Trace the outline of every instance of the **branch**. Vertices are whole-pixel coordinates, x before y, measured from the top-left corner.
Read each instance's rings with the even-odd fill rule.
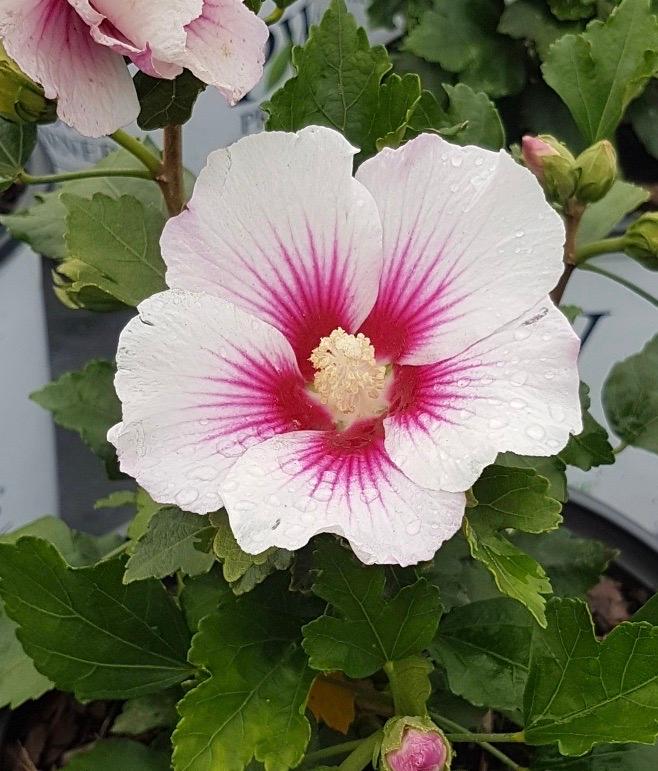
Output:
[[[564,270],[557,285],[550,295],[555,304],[559,305],[567,285],[575,266],[577,257],[576,242],[577,231],[586,207],[572,198],[567,204],[565,210],[565,228],[566,232],[563,261],[564,263]]]
[[[185,198],[183,172],[182,143],[182,125],[170,125],[164,128],[164,141],[163,158],[161,170],[157,178],[163,193],[170,217],[178,216],[185,206]]]

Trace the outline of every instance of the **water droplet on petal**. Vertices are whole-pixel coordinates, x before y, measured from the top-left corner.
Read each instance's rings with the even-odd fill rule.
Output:
[[[510,380],[512,384],[519,386],[523,385],[527,379],[527,372],[519,371],[514,373],[510,376]]]
[[[510,402],[510,406],[514,409],[522,409],[525,405],[526,403],[521,399],[512,399]]]
[[[452,166],[456,168],[461,166],[463,161],[463,159],[461,155],[453,155],[451,158],[451,162]]]
[[[195,488],[189,487],[191,488],[185,488],[178,493],[175,497],[176,503],[183,508],[191,504],[196,501],[199,496],[199,491]]]
[[[412,536],[416,535],[420,532],[422,524],[421,519],[417,518],[418,519],[413,520],[407,524],[406,529],[407,534]]]
[[[522,326],[515,330],[514,335],[515,339],[519,341],[525,340],[525,339],[529,338],[531,334],[531,330],[527,327]]]
[[[498,429],[502,428],[506,426],[508,422],[506,418],[500,417],[492,418],[489,422],[489,427],[492,429]]]
[[[196,468],[192,469],[189,473],[190,478],[197,479],[204,481],[211,481],[218,476],[218,470],[211,466],[203,466]]]
[[[464,388],[468,385],[469,381],[464,378],[462,378],[457,381],[457,386],[460,388]]]
[[[564,421],[566,416],[563,408],[559,405],[551,405],[549,408],[550,415],[556,422],[560,423]]]
[[[526,428],[526,434],[531,438],[537,440],[541,440],[545,435],[545,429],[541,425],[537,424],[532,424]]]

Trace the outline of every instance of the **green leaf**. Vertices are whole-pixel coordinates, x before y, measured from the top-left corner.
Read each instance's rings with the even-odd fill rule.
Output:
[[[94,504],[94,509],[96,510],[121,508],[135,504],[136,496],[136,492],[133,490],[122,490],[118,491],[114,491],[107,496],[97,500]]]
[[[92,360],[82,370],[67,373],[38,391],[31,394],[30,398],[42,407],[52,413],[54,421],[60,426],[77,432],[90,449],[104,461],[110,476],[118,476],[118,467],[115,450],[107,440],[106,436],[109,429],[121,420],[121,405],[114,389],[115,366],[110,362],[101,360]]]
[[[176,725],[178,717],[176,709],[176,705],[180,698],[180,694],[177,688],[135,698],[124,702],[120,713],[114,721],[110,733],[132,736],[137,736],[161,728],[172,728]]]
[[[658,157],[658,137],[655,128],[658,118],[658,82],[655,78],[650,81],[642,94],[630,106],[627,112],[627,116],[632,124],[634,131],[648,152],[654,157]]]
[[[164,578],[179,571],[184,575],[193,576],[208,572],[214,563],[214,555],[205,553],[198,548],[200,540],[209,532],[214,532],[206,517],[183,511],[177,507],[166,507],[157,511],[149,523],[147,532],[138,542],[127,564],[123,582],[126,584],[151,578]]]
[[[94,564],[122,543],[124,539],[115,533],[102,536],[94,536],[73,530],[59,517],[47,516],[34,521],[16,531],[0,536],[0,544],[15,544],[22,538],[27,536],[39,538],[52,544],[68,564],[74,567],[81,567]]]
[[[529,469],[509,468],[489,466],[472,489],[478,505],[469,511],[464,521],[464,531],[474,558],[482,562],[492,574],[500,591],[525,605],[541,625],[545,625],[545,600],[541,595],[551,593],[551,585],[541,565],[511,543],[500,531],[511,528],[533,533],[555,529],[561,521],[559,502],[548,495],[548,480]]]
[[[654,594],[631,618],[632,622],[646,621],[657,627],[658,625],[658,594]]]
[[[284,570],[289,567],[294,556],[293,552],[275,547],[271,547],[264,552],[254,555],[244,552],[238,544],[231,529],[225,510],[211,515],[210,521],[217,530],[213,543],[213,550],[218,559],[222,562],[223,576],[237,595],[250,591],[276,570]]]
[[[521,456],[511,452],[498,454],[495,463],[500,466],[530,469],[548,480],[549,484],[548,492],[551,497],[563,503],[567,500],[566,464],[557,456],[540,457],[536,456]]]
[[[629,103],[641,93],[648,79],[655,73],[658,66],[658,20],[651,12],[650,0],[624,0],[604,22],[596,20],[590,23],[583,34],[564,36],[552,46],[542,68],[545,80],[560,96],[569,108],[582,134],[589,143],[612,137]]]
[[[581,246],[604,238],[610,234],[618,223],[628,214],[635,210],[649,198],[649,192],[645,189],[623,181],[617,180],[605,197],[595,203],[587,206],[579,227],[577,237],[577,244]]]
[[[312,668],[325,671],[339,670],[354,678],[368,677],[389,662],[404,659],[422,651],[433,637],[441,614],[441,606],[438,590],[423,579],[402,589],[388,602],[383,595],[385,584],[385,571],[379,567],[364,567],[336,542],[327,540],[317,550],[315,563],[319,574],[313,586],[315,594],[330,603],[333,615],[326,614],[304,626],[304,649],[308,654]]]
[[[596,744],[607,742],[639,742],[653,744],[658,732],[658,673],[655,665],[658,655],[658,628],[645,623],[621,623],[601,642],[597,641],[591,617],[584,601],[569,599],[553,599],[547,607],[548,625],[547,630],[535,630],[531,653],[531,668],[525,695],[525,739],[528,744],[541,745],[557,742],[561,753],[565,755],[582,755]]]
[[[0,593],[4,599],[6,612],[19,626],[18,637],[40,672],[48,676],[60,689],[74,692],[78,699],[129,698],[166,688],[190,676],[191,671],[185,660],[188,642],[187,630],[181,614],[161,583],[152,581],[126,587],[122,583],[124,568],[122,560],[104,561],[92,567],[75,569],[68,567],[52,545],[34,538],[23,538],[15,545],[0,544]]]
[[[564,20],[576,20],[589,18],[596,14],[597,11],[596,6],[597,0],[548,0],[548,4],[552,12],[557,19]]]
[[[165,220],[160,211],[152,207],[144,207],[139,200],[131,196],[112,198],[102,194],[95,194],[90,200],[65,193],[60,199],[68,211],[66,236],[67,256],[56,268],[58,275],[66,281],[65,292],[74,304],[80,292],[92,287],[128,306],[135,306],[148,297],[166,288],[164,263],[161,256],[159,244]]]
[[[612,369],[604,385],[602,397],[604,410],[609,424],[614,431],[624,442],[658,454],[658,334],[646,345],[642,351],[616,364]]]
[[[478,504],[474,512],[468,517],[486,520],[489,526],[496,529],[513,528],[527,532],[536,533],[554,529],[563,521],[560,515],[561,505],[548,494],[548,481],[531,469],[502,467],[493,465],[486,468],[480,478],[473,487],[473,492]]]
[[[67,254],[65,236],[68,212],[61,199],[63,194],[75,195],[90,200],[94,194],[101,193],[116,199],[124,195],[132,196],[138,199],[145,208],[152,207],[166,215],[166,208],[159,186],[149,180],[124,177],[106,177],[65,182],[54,191],[36,195],[36,202],[26,210],[1,217],[0,222],[7,227],[14,238],[29,243],[36,252],[57,259],[63,259]],[[98,169],[145,169],[140,161],[124,149],[110,154],[91,168]]]
[[[370,137],[364,149],[369,153],[374,146],[378,151],[384,147],[397,147],[402,143],[412,114],[421,97],[421,88],[419,75],[408,73],[401,77],[396,74],[392,74],[386,78],[379,91],[379,103],[373,119]]]
[[[16,624],[6,616],[0,602],[0,709],[7,706],[14,709],[30,699],[38,698],[53,687],[51,682],[36,670],[30,657],[26,654],[16,636]]]
[[[487,95],[483,93],[476,93],[467,85],[460,83],[455,86],[443,84],[441,88],[444,98],[440,104],[435,95],[427,91],[423,91],[420,100],[415,107],[409,121],[408,132],[413,135],[431,130],[449,137],[454,143],[462,145],[473,144],[496,150],[504,146],[505,140],[504,128],[498,111]]]
[[[471,519],[464,519],[464,529],[473,557],[483,563],[492,574],[497,585],[501,592],[525,605],[541,626],[545,625],[545,600],[542,595],[551,593],[551,584],[542,567],[531,557],[516,547],[506,538],[497,532],[487,529],[485,524],[472,524]]]
[[[134,78],[134,82],[141,109],[137,121],[140,128],[147,131],[163,128],[169,125],[183,125],[191,118],[193,109],[198,97],[205,89],[206,85],[186,69],[182,74],[171,80],[153,78],[139,71]]]
[[[578,538],[563,527],[555,531],[539,534],[530,534],[518,533],[511,537],[513,543],[540,563],[547,573],[555,595],[575,597],[584,596],[589,589],[596,584],[617,552],[604,544],[593,539]]]
[[[174,768],[178,771],[205,771],[216,768],[225,771],[242,771],[253,758],[263,764],[267,771],[287,771],[301,761],[310,737],[310,726],[304,714],[307,695],[314,675],[308,668],[305,656],[299,645],[301,619],[288,592],[286,577],[281,573],[244,596],[227,595],[217,611],[203,619],[193,641],[189,661],[207,672],[208,677],[187,694],[179,706],[181,720],[174,734]]]
[[[635,744],[620,744],[616,745],[598,745],[592,752],[585,756],[577,758],[571,758],[560,755],[557,750],[545,748],[540,749],[538,756],[532,764],[531,771],[654,771],[658,766],[658,745],[650,746]]]
[[[135,496],[135,503],[137,510],[136,516],[128,526],[128,535],[132,540],[137,541],[147,532],[149,524],[154,515],[165,506],[164,505],[153,501],[146,491],[138,487]]]
[[[517,0],[515,2],[506,6],[500,18],[498,31],[517,40],[527,40],[533,43],[539,56],[543,60],[546,56],[551,44],[566,33],[580,30],[578,25],[560,23],[548,10],[543,0]]]
[[[201,619],[215,611],[223,598],[230,593],[230,587],[221,576],[215,567],[208,573],[190,578],[186,578],[179,599],[189,629],[193,632],[197,630]]]
[[[170,771],[170,759],[167,753],[155,750],[135,741],[124,739],[104,739],[96,742],[91,749],[77,752],[64,768],[67,771],[115,771],[120,768],[129,771]]]
[[[450,540],[443,544],[431,562],[419,566],[419,573],[439,589],[441,602],[445,610],[482,600],[500,597],[500,593],[489,571],[479,562],[472,558],[468,544],[461,532],[457,532]]]
[[[15,123],[0,117],[0,193],[12,185],[30,157],[36,144],[37,134],[37,126],[32,123]]]
[[[29,699],[35,699],[53,687],[52,683],[35,669],[31,658],[26,654],[16,636],[16,625],[4,612],[2,602],[0,602],[0,708],[8,705],[14,709]],[[44,517],[29,524],[18,530],[0,537],[0,544],[15,544],[21,537],[34,536],[47,540],[56,548],[68,564],[78,566],[92,564],[114,549],[123,539],[119,536],[111,534],[107,536],[95,537],[71,530],[64,521],[56,517]]]
[[[571,436],[567,445],[558,455],[565,464],[577,467],[585,471],[589,471],[593,467],[613,464],[616,459],[608,439],[607,431],[594,419],[589,411],[590,404],[589,387],[581,381],[580,388],[580,397],[583,420],[583,429],[581,433],[575,436]]]
[[[312,27],[306,45],[293,48],[292,61],[297,74],[292,78],[261,107],[269,114],[266,126],[270,130],[294,131],[309,125],[329,126],[338,130],[352,143],[367,152],[375,152],[374,141],[371,134],[372,121],[379,109],[380,85],[383,76],[392,67],[384,46],[370,47],[366,32],[357,26],[353,16],[347,12],[344,0],[333,0],[319,25]]]
[[[410,33],[405,42],[405,47],[413,53],[431,62],[439,63],[446,71],[458,73],[461,81],[477,91],[482,91],[495,98],[518,93],[525,83],[525,71],[522,46],[511,42],[496,32],[503,5],[495,0],[462,0],[457,3],[452,0],[434,0],[434,8],[423,15],[419,23]]]
[[[476,602],[454,609],[442,619],[436,636],[430,646],[430,651],[435,660],[445,667],[451,691],[476,705],[505,710],[521,710],[523,702],[523,694],[528,673],[533,621],[529,613],[517,603],[504,597]]]

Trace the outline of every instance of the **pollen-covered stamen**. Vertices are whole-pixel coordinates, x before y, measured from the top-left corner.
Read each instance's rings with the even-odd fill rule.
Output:
[[[376,363],[374,348],[369,338],[360,333],[356,335],[349,334],[339,327],[328,336],[321,338],[319,345],[312,352],[310,360],[316,370],[314,386],[320,400],[342,419],[354,420],[374,416],[382,412],[386,405],[382,395],[386,379],[386,367]]]

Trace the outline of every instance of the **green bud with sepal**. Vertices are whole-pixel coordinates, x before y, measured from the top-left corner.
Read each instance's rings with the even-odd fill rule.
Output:
[[[45,97],[43,89],[20,70],[16,63],[8,56],[0,41],[0,116],[14,123],[52,123],[56,118],[56,103]]]
[[[452,759],[452,750],[449,742],[441,730],[427,717],[405,717],[393,717],[386,724],[384,728],[379,761],[379,771],[449,771]]]
[[[600,200],[609,192],[617,177],[617,157],[613,145],[607,140],[601,140],[584,151],[577,157],[575,165],[577,177],[575,196],[578,200],[584,203],[593,203]]]
[[[522,156],[524,163],[535,175],[542,185],[548,198],[551,202],[563,205],[574,195],[578,178],[575,167],[576,161],[573,155],[564,144],[551,135],[543,134],[538,136],[525,135],[522,140]]]
[[[623,238],[624,242],[624,249],[628,255],[639,262],[645,267],[651,270],[658,270],[658,211],[644,214],[629,226]]]

